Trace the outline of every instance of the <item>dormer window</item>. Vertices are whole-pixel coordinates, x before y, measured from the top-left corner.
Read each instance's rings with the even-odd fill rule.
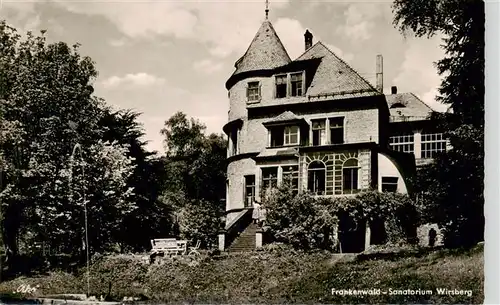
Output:
[[[287,96],[287,75],[278,75],[280,76],[276,76],[276,98],[283,98]]]
[[[284,132],[284,144],[287,145],[296,145],[298,144],[299,136],[299,127],[297,126],[286,126]]]
[[[303,73],[293,73],[295,74],[291,74],[291,96],[302,96],[303,94]]]
[[[260,82],[256,81],[254,82],[249,82],[247,86],[247,101],[250,102],[257,102],[259,101],[261,97]]]
[[[269,143],[268,141],[270,147],[279,147],[293,145],[298,145],[300,137],[300,130],[299,126],[295,125],[290,125],[288,126],[274,126],[269,128]]]
[[[275,97],[277,98],[294,97],[303,96],[305,92],[305,84],[304,80],[305,76],[304,72],[296,72],[292,73],[284,74],[275,76]]]

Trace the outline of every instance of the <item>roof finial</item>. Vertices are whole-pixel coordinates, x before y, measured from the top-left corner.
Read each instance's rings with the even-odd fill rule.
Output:
[[[269,0],[266,0],[266,8],[265,12],[266,16],[266,20],[268,20],[269,8]]]

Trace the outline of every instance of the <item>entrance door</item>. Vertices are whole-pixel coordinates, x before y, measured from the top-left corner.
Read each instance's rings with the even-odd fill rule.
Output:
[[[359,253],[364,251],[366,234],[366,224],[364,221],[356,224],[353,218],[346,214],[339,216],[339,227],[338,236],[342,253]]]

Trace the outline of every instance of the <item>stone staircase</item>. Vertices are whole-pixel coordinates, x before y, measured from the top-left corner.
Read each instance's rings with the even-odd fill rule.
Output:
[[[256,233],[259,228],[257,225],[252,222],[240,234],[230,245],[227,250],[229,252],[244,252],[251,251],[255,250],[256,244]]]

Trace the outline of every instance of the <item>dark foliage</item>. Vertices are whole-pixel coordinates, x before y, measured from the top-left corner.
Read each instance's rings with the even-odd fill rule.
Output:
[[[206,126],[193,118],[189,119],[183,112],[177,112],[165,122],[165,126],[161,131],[165,138],[166,155],[165,160],[166,183],[164,184],[163,197],[165,204],[173,209],[176,216],[180,236],[191,239],[193,243],[200,239],[204,247],[215,245],[216,234],[220,228],[224,209],[226,170],[226,141],[222,135],[213,134],[205,135]]]
[[[364,250],[365,225],[369,225],[375,233],[375,225],[381,223],[383,236],[379,237],[378,243],[405,243],[414,244],[416,240],[416,228],[419,223],[419,219],[416,207],[412,201],[407,195],[395,193],[381,193],[374,191],[363,192],[353,197],[317,198],[310,194],[304,193],[296,195],[285,185],[271,191],[262,203],[266,211],[266,225],[269,231],[277,240],[301,249],[326,249],[345,252],[360,252]],[[338,240],[334,232],[337,227]]]
[[[416,185],[420,187],[418,191],[424,216],[429,221],[436,222],[445,229],[445,244],[450,247],[471,246],[484,239],[483,231],[484,225],[484,199],[483,195],[484,183],[484,31],[485,27],[484,0],[434,0],[430,1],[416,0],[395,0],[393,6],[395,14],[394,23],[403,32],[411,31],[418,36],[442,35],[445,57],[436,63],[437,69],[443,78],[437,99],[451,108],[451,114],[435,114],[434,117],[440,119],[440,125],[445,130],[453,149],[436,157],[433,164],[425,168],[419,173]]]

